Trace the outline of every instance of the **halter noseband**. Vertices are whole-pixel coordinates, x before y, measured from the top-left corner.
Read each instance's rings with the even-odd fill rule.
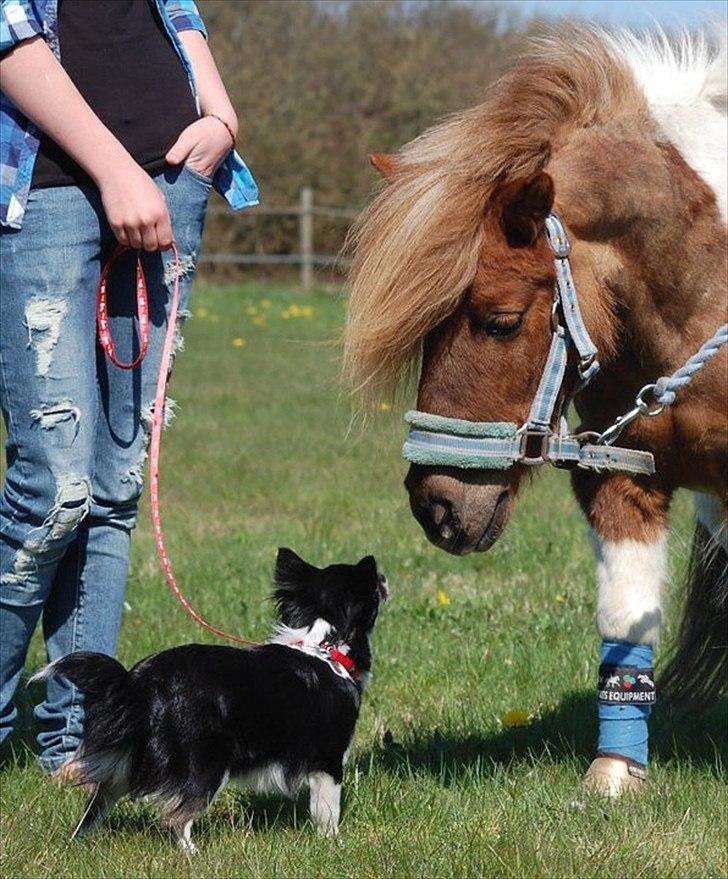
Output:
[[[514,422],[478,422],[449,418],[413,410],[404,417],[411,427],[403,449],[403,456],[414,464],[480,469],[507,469],[515,464],[534,465],[548,463],[564,467],[580,467],[598,471],[615,470],[648,475],[654,473],[654,459],[650,452],[612,447],[604,436],[593,432],[574,434],[568,433],[567,412],[572,396],[585,387],[599,370],[598,353],[583,321],[569,261],[570,244],[561,220],[554,212],[546,218],[545,233],[553,253],[556,273],[551,323],[552,335],[550,351],[526,423],[519,428]],[[556,409],[563,385],[570,344],[577,352],[579,382],[570,396]],[[555,411],[558,419],[558,431],[551,429]]]

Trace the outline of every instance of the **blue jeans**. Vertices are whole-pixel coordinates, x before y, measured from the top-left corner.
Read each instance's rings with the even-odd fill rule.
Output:
[[[150,417],[172,289],[174,264],[171,252],[144,255],[143,262],[149,290],[150,336],[148,354],[137,370],[122,370],[107,361],[97,341],[95,321],[96,291],[101,268],[116,244],[96,190],[68,186],[31,191],[23,229],[0,231],[0,394],[7,433],[7,473],[0,505],[0,743],[11,733],[17,715],[14,699],[31,637],[41,616],[48,657],[51,661],[79,649],[115,654],[128,572],[130,534],[135,524],[149,437]],[[210,181],[187,167],[166,169],[153,177],[166,197],[180,255],[182,320],[202,234]],[[35,715],[42,729],[38,737],[40,767],[51,772],[73,755],[82,735],[83,707],[81,695],[65,680],[52,679]],[[128,363],[138,351],[134,260],[130,254],[117,262],[109,282],[110,322],[119,357]]]

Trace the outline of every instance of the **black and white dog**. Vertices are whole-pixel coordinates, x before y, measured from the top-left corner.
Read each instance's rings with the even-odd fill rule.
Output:
[[[74,836],[84,834],[98,826],[121,797],[148,797],[159,807],[163,822],[175,832],[184,851],[195,852],[190,827],[211,804],[229,779],[259,791],[294,796],[305,781],[310,787],[310,816],[320,831],[330,836],[338,832],[343,771],[355,730],[363,690],[371,674],[370,637],[382,602],[388,597],[388,586],[371,555],[354,565],[337,564],[321,569],[306,562],[290,549],[281,548],[277,555],[274,596],[280,621],[268,643],[250,649],[192,644],[173,648],[142,660],[129,671],[109,656],[87,652],[73,653],[47,666],[35,678],[64,675],[84,693],[86,713],[83,741],[70,766],[71,775],[80,783],[94,788]]]

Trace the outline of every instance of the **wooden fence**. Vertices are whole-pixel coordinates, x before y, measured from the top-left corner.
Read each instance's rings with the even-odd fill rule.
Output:
[[[240,214],[232,215],[234,222],[241,222],[257,215],[297,216],[299,229],[299,249],[297,253],[281,254],[249,253],[203,253],[199,262],[211,264],[246,265],[298,265],[300,269],[300,282],[304,289],[309,289],[313,281],[314,268],[335,266],[345,268],[350,264],[350,259],[339,255],[319,254],[315,252],[314,220],[316,216],[340,220],[348,225],[359,213],[359,209],[343,207],[329,207],[315,204],[313,187],[303,187],[300,192],[299,204],[292,206],[260,205],[246,210]],[[223,215],[230,216],[228,209],[212,207],[209,212],[215,215]]]

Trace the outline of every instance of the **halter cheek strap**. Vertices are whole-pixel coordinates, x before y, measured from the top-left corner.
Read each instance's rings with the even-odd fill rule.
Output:
[[[654,460],[650,452],[613,447],[600,437],[594,442],[585,441],[591,434],[569,434],[566,415],[570,399],[559,408],[570,346],[577,352],[579,381],[574,393],[585,387],[599,370],[598,352],[583,321],[569,261],[570,244],[560,217],[553,213],[546,219],[545,234],[554,255],[556,279],[552,306],[551,345],[544,369],[525,424],[520,427],[511,422],[475,422],[438,416],[413,410],[404,416],[411,430],[403,448],[403,456],[412,463],[430,466],[451,466],[466,469],[507,469],[515,464],[535,465],[547,462],[562,467],[580,467],[598,471],[615,470],[648,475],[654,473]],[[556,419],[558,430],[551,426]]]

